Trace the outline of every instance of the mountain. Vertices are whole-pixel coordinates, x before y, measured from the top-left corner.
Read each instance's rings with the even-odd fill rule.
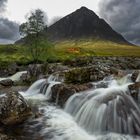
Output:
[[[123,37],[123,36],[118,33],[111,28],[108,23],[104,20],[100,18],[91,10],[85,7],[81,7],[81,8],[70,14],[61,19],[54,24],[49,27],[47,31],[47,35],[50,40],[57,41],[65,40],[69,39],[73,39],[90,38],[95,38],[104,40],[108,40],[113,41],[118,43],[122,43],[129,44]]]

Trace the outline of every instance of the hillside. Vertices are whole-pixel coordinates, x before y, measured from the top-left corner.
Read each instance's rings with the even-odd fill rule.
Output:
[[[44,50],[41,55],[40,60],[42,61],[44,61],[49,60],[47,61],[52,62],[61,61],[70,60],[77,57],[90,56],[125,56],[140,57],[140,47],[133,46],[129,45],[120,44],[111,42],[112,41],[105,41],[89,39],[90,40],[70,40],[58,42],[54,44],[53,43],[53,47],[45,48],[43,48]],[[27,64],[31,62],[31,57],[28,50],[27,51],[26,46],[14,45],[0,45],[0,66],[4,66],[8,64],[6,63],[16,62],[20,64]]]

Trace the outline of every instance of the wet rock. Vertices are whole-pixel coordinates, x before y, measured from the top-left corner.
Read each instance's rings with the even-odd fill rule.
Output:
[[[69,71],[65,73],[65,82],[68,83],[84,83],[96,81],[101,80],[106,76],[108,76],[110,74],[110,70],[106,67],[98,65],[99,66],[85,67],[81,68],[77,68],[70,70]]]
[[[131,78],[133,82],[136,82],[137,79],[139,74],[140,74],[140,71],[137,70],[133,72]]]
[[[69,65],[75,67],[80,67],[87,66],[98,65],[98,64],[107,66],[116,68],[117,69],[127,70],[128,69],[139,69],[140,67],[140,58],[130,57],[99,57],[95,56],[93,57],[86,57],[76,58],[72,60],[68,60],[64,62],[64,64]]]
[[[5,86],[12,86],[14,82],[10,79],[6,79],[1,81],[0,80],[0,85]]]
[[[17,86],[13,85],[15,86],[8,87],[0,86],[0,92],[3,93],[15,92],[20,91],[26,91],[29,87],[24,85],[20,86],[21,85]]]
[[[31,81],[31,75],[29,73],[25,73],[21,75],[20,80],[21,81],[24,83],[30,83]]]
[[[140,87],[140,82],[136,82],[136,83],[129,85],[128,87],[130,91],[131,96],[135,99],[138,100],[138,96]]]
[[[11,93],[4,94],[0,94],[0,122],[6,125],[11,125],[21,123],[27,119],[28,119],[31,114],[32,114],[31,110],[29,106],[25,100],[19,93],[15,92],[9,92]]]
[[[51,88],[52,92],[52,99],[51,101],[62,107],[64,107],[64,106],[66,102],[69,98],[71,96],[77,92],[84,91],[89,89],[93,87],[93,85],[89,83],[85,84],[79,85],[73,85],[59,84],[55,85]]]
[[[13,63],[9,65],[7,70],[8,74],[8,75],[12,75],[16,73],[19,69],[19,68],[16,63]]]
[[[27,73],[22,74],[22,76],[20,78],[21,82],[28,84],[32,83],[32,82],[36,81],[36,80],[46,76],[47,72],[47,68],[48,66],[47,65],[49,64],[30,64],[27,69]]]
[[[47,72],[48,70],[48,74],[52,74],[52,73],[65,71],[69,69],[69,67],[61,64],[62,63],[55,63],[53,64],[49,64],[48,67]]]
[[[103,81],[99,82],[93,86],[95,86],[95,88],[107,88],[108,87],[108,83]]]
[[[0,140],[17,140],[15,138],[7,136],[7,135],[0,133]]]
[[[58,85],[55,85],[51,88],[52,92],[52,100],[50,100],[58,105],[61,105],[59,106],[63,107],[69,97],[71,96],[76,92],[74,88],[73,90],[71,87],[61,84],[56,84]]]
[[[32,64],[28,66],[28,70],[27,70],[29,75],[31,76],[29,77],[39,77],[40,75],[44,75],[46,72],[48,63],[47,65],[47,63],[45,64]]]

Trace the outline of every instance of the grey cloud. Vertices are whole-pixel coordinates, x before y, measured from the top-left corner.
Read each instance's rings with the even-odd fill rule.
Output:
[[[110,25],[117,31],[121,33],[125,38],[133,43],[140,44],[140,16],[139,12],[140,8],[140,0],[101,0],[99,6],[100,11],[99,12],[100,16],[107,20]]]
[[[2,44],[6,42],[7,39],[7,43],[12,42],[13,42],[19,39],[20,36],[19,31],[19,25],[16,23],[5,18],[0,18],[0,44]]]
[[[6,7],[7,0],[0,0],[0,14],[4,12]]]
[[[19,25],[15,22],[11,21],[8,19],[3,17],[3,14],[6,10],[6,4],[8,0],[0,0],[0,44],[5,44],[14,43],[14,41],[18,40],[20,38],[19,31]]]

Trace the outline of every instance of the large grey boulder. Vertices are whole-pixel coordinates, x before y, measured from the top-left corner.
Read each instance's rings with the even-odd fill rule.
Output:
[[[32,114],[31,109],[25,100],[19,93],[15,92],[9,92],[11,93],[0,94],[0,122],[4,124],[5,125],[12,125],[16,124],[21,123],[27,119],[28,119],[31,114]]]

